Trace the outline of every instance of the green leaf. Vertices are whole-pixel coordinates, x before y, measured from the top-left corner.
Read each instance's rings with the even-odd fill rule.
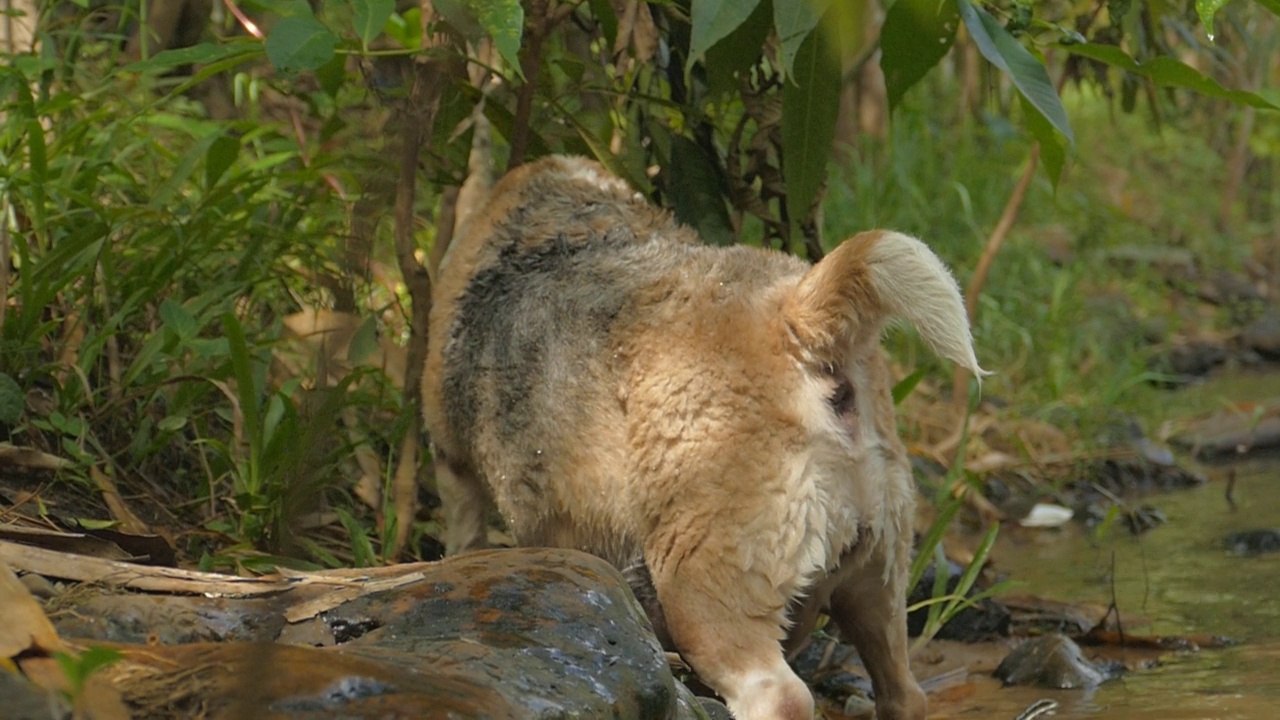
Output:
[[[1061,137],[1040,111],[1036,108],[1024,97],[1020,96],[1025,124],[1029,132],[1040,146],[1040,158],[1047,175],[1056,191],[1065,164],[1066,154],[1066,147]]]
[[[377,556],[365,528],[348,510],[336,505],[334,509],[351,540],[351,548],[355,563],[355,567],[369,567],[377,565]]]
[[[7,425],[15,425],[20,419],[25,408],[25,395],[22,389],[14,379],[6,373],[0,371],[0,424]]]
[[[481,25],[492,39],[495,46],[505,61],[523,79],[523,72],[518,55],[521,46],[524,20],[523,8],[518,0],[472,0],[478,7],[477,15]]]
[[[667,193],[677,220],[695,229],[704,242],[720,245],[734,244],[735,237],[725,201],[727,190],[720,172],[701,146],[686,137],[677,135],[672,138],[666,181]]]
[[[347,352],[347,360],[352,363],[359,363],[372,355],[373,351],[378,348],[377,329],[376,317],[370,316],[363,322],[352,336]]]
[[[434,0],[433,7],[444,19],[455,30],[469,40],[477,40],[483,36],[485,32],[479,21],[477,12],[474,7],[474,0]]]
[[[1257,4],[1261,5],[1275,15],[1280,16],[1280,0],[1256,0]]]
[[[238,137],[230,135],[218,134],[205,152],[205,188],[212,188],[223,175],[234,163],[239,154],[240,146],[240,141]]]
[[[815,28],[831,0],[774,0],[773,5],[775,30],[779,41],[778,59],[783,77],[790,77],[801,46]]]
[[[1214,40],[1215,34],[1213,25],[1214,17],[1219,10],[1229,1],[1227,0],[1196,0],[1195,7],[1198,14],[1205,27],[1207,35],[1210,41]]]
[[[175,432],[186,426],[188,422],[188,417],[184,415],[170,415],[160,420],[157,424],[157,429],[166,432]]]
[[[1061,46],[1066,51],[1116,67],[1149,79],[1158,85],[1186,89],[1211,97],[1226,99],[1238,105],[1246,105],[1261,109],[1278,110],[1280,105],[1272,102],[1261,95],[1245,91],[1225,88],[1215,81],[1189,66],[1171,57],[1158,57],[1141,64],[1116,46],[1093,43],[1081,44],[1066,44]]]
[[[209,150],[224,133],[223,129],[218,129],[204,137],[186,152],[175,166],[163,183],[154,192],[151,199],[151,205],[155,207],[165,207],[178,192],[194,171],[201,160],[205,158]]]
[[[72,696],[77,698],[83,690],[85,683],[92,674],[99,670],[120,660],[124,656],[121,652],[114,649],[98,646],[93,646],[77,656],[62,652],[54,653],[54,657],[70,686]]]
[[[817,195],[825,180],[833,143],[841,88],[840,68],[830,47],[827,33],[816,29],[802,45],[794,63],[794,81],[784,84],[782,103],[782,159],[788,214],[793,227],[807,217]]]
[[[565,122],[571,125],[594,157],[611,172],[626,181],[639,192],[646,193],[651,190],[651,184],[642,173],[636,173],[611,151],[606,143],[580,120],[578,116],[558,103],[552,104]],[[497,104],[489,103],[486,107]]]
[[[750,17],[759,4],[760,0],[692,0],[690,15],[691,28],[690,33],[690,46],[686,66],[686,71],[712,47],[739,27]]]
[[[707,50],[704,64],[710,93],[718,95],[734,95],[738,89],[737,75],[751,68],[759,61],[772,26],[772,11],[770,2],[759,2],[751,16],[729,34]]]
[[[193,338],[199,331],[200,327],[193,315],[182,305],[172,299],[166,298],[159,306],[158,313],[165,326],[170,329],[183,341]]]
[[[47,149],[44,133],[44,129],[39,120],[33,118],[26,122],[28,141],[28,157],[31,181],[30,185],[32,220],[38,238],[45,234],[45,189],[48,169],[47,162]],[[8,222],[7,217],[3,222]]]
[[[894,385],[891,393],[894,405],[899,405],[911,393],[926,374],[926,368],[919,368]]]
[[[960,23],[955,3],[945,0],[899,0],[888,9],[880,34],[882,54],[880,62],[886,85],[888,103],[891,112],[898,106],[905,93],[937,65],[953,46]]]
[[[146,59],[129,64],[121,69],[127,72],[167,71],[180,66],[194,64],[206,64],[221,61],[238,56],[257,53],[257,43],[233,42],[231,43],[204,43],[184,48],[162,51]]]
[[[488,34],[506,63],[522,78],[523,73],[518,54],[521,45],[524,19],[523,9],[518,0],[436,0],[435,8],[455,30],[470,39],[477,39],[483,34]]]
[[[610,0],[587,0],[593,15],[600,24],[602,31],[607,42],[607,47],[611,49],[616,45],[617,29],[617,18]]]
[[[383,30],[394,40],[405,48],[418,49],[422,47],[422,36],[421,13],[420,9],[415,7],[408,10],[403,13],[393,13],[388,19]]]
[[[314,70],[325,64],[333,55],[339,39],[322,24],[311,17],[296,16],[282,19],[272,29],[266,40],[265,48],[269,61],[280,71],[286,73]]]
[[[994,65],[1006,73],[1023,96],[1042,113],[1047,120],[1074,145],[1074,137],[1066,113],[1043,64],[1009,33],[986,11],[974,5],[968,0],[956,0],[960,15],[981,53]]]
[[[367,50],[369,45],[383,30],[395,7],[395,0],[350,0],[353,7],[355,28],[361,39],[362,47]]]

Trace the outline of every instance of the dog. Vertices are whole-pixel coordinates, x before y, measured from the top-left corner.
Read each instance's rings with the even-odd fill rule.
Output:
[[[784,253],[744,246],[711,247],[592,160],[554,155],[515,169],[502,179],[444,257],[433,294],[423,395],[425,420],[432,439],[450,555],[487,546],[487,512],[495,505],[519,545],[571,547],[600,556],[638,578],[656,628],[740,720],[810,720],[815,704],[807,687],[788,666],[784,652],[805,640],[823,610],[858,649],[872,679],[879,720],[919,720],[927,700],[909,670],[905,605],[915,495],[906,453],[897,433],[890,374],[880,346],[881,332],[892,317],[910,321],[932,350],[981,376],[962,300],[950,272],[921,241],[881,230],[855,235],[814,266]]]

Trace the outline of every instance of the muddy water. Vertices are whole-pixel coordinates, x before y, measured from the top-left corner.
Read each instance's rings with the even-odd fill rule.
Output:
[[[1058,531],[1011,530],[996,559],[999,569],[1026,583],[1014,592],[1106,605],[1112,598],[1111,570],[1114,556],[1114,592],[1126,632],[1163,635],[1211,634],[1229,636],[1242,642],[1227,649],[1163,655],[1153,667],[1143,667],[1090,693],[1017,689],[979,691],[967,702],[943,703],[939,717],[1011,718],[1037,698],[1053,698],[1061,703],[1055,717],[1134,719],[1280,719],[1280,555],[1247,558],[1232,556],[1222,548],[1222,538],[1232,531],[1280,527],[1280,463],[1238,466],[1234,494],[1237,506],[1234,512],[1224,497],[1225,481],[1218,479],[1201,488],[1147,499],[1167,514],[1169,523],[1136,538],[1117,524],[1102,538],[1075,524]],[[1124,659],[1132,665],[1151,661],[1132,653]]]

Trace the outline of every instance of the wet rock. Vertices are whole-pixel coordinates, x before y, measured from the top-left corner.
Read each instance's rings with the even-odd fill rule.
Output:
[[[1257,529],[1248,531],[1234,532],[1226,536],[1223,543],[1227,549],[1234,554],[1244,556],[1256,556],[1280,551],[1280,529]]]
[[[1206,375],[1229,359],[1229,354],[1226,348],[1219,344],[1205,341],[1192,341],[1167,348],[1151,360],[1149,367],[1166,375],[1159,383],[1171,386],[1181,385]]]
[[[1220,460],[1243,455],[1252,452],[1280,447],[1280,415],[1273,409],[1262,413],[1237,411],[1225,411],[1197,421],[1171,439],[1174,444],[1190,451],[1200,460]]]
[[[1243,344],[1269,359],[1275,360],[1280,359],[1280,306],[1273,305],[1265,310],[1263,314],[1243,329],[1241,336],[1241,340]]]
[[[841,707],[852,701],[856,706],[859,698],[869,702],[873,696],[872,687],[858,656],[856,648],[850,644],[841,642],[824,631],[814,631],[808,643],[790,662],[793,669],[811,688],[818,697],[826,699]]]
[[[1007,685],[1027,685],[1045,688],[1060,689],[1091,688],[1114,676],[1115,668],[1096,665],[1085,658],[1078,645],[1065,636],[1056,633],[1027,640],[1014,649],[1000,664],[993,674]]]
[[[676,680],[642,610],[613,566],[584,553],[556,550],[506,550],[469,553],[425,568],[424,579],[357,598],[288,628],[282,638],[323,638],[326,647],[303,647],[280,643],[228,643],[146,648],[129,654],[129,662],[151,666],[151,674],[121,665],[125,678],[146,678],[140,685],[118,684],[139,716],[181,716],[197,710],[213,717],[521,717],[617,717],[621,719],[689,719],[708,716],[708,707]]]
[[[685,689],[681,688],[683,692],[682,697],[682,705],[686,696],[691,699],[693,706],[688,709],[694,713],[699,712],[703,715],[693,715],[706,720],[733,720],[732,715],[726,705],[715,699],[703,697],[694,697]]]
[[[1111,458],[1082,465],[1078,470],[1079,476],[1075,483],[1086,489],[1082,494],[1084,505],[1094,499],[1087,490],[1090,486],[1096,486],[1113,495],[1123,495],[1128,493],[1158,491],[1164,492],[1197,487],[1207,481],[1202,474],[1179,466],[1150,461],[1143,456],[1129,458]],[[1095,494],[1106,495],[1095,490]]]
[[[0,698],[3,698],[3,707],[0,711],[0,716],[9,720],[46,720],[59,717],[70,717],[70,706],[59,696],[38,687],[17,673],[0,670]]]
[[[248,641],[272,641],[278,636],[285,623],[278,606],[270,601],[120,593],[91,596],[71,607],[72,612],[57,614],[54,624],[61,636],[124,643],[158,643],[169,645],[203,642]]]
[[[1011,616],[1007,608],[993,598],[984,598],[977,603],[962,610],[941,628],[935,636],[939,639],[967,642],[976,642],[1009,635]],[[935,567],[930,565],[907,600],[909,606],[932,598],[935,579]],[[914,637],[923,633],[927,622],[928,608],[921,608],[908,615],[908,634]],[[950,576],[946,585],[948,594],[955,592],[964,569],[954,562],[949,562]],[[969,597],[981,590],[976,585],[969,591]]]

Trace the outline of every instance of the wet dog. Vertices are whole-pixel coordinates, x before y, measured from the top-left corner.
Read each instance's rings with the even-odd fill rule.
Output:
[[[649,609],[659,629],[740,720],[812,718],[813,697],[784,660],[784,649],[803,641],[824,609],[859,651],[873,680],[879,720],[924,718],[926,700],[908,668],[904,588],[912,536],[913,487],[904,448],[897,434],[889,373],[880,348],[881,331],[890,318],[905,318],[937,353],[979,373],[960,295],[950,273],[922,242],[900,234],[880,231],[855,235],[814,266],[782,253],[747,247],[710,248],[599,165],[580,158],[550,157],[508,173],[450,250],[439,272],[431,315],[424,398],[426,420],[434,443],[450,554],[486,546],[486,510],[495,504],[518,543],[582,549],[640,573],[656,601]]]

